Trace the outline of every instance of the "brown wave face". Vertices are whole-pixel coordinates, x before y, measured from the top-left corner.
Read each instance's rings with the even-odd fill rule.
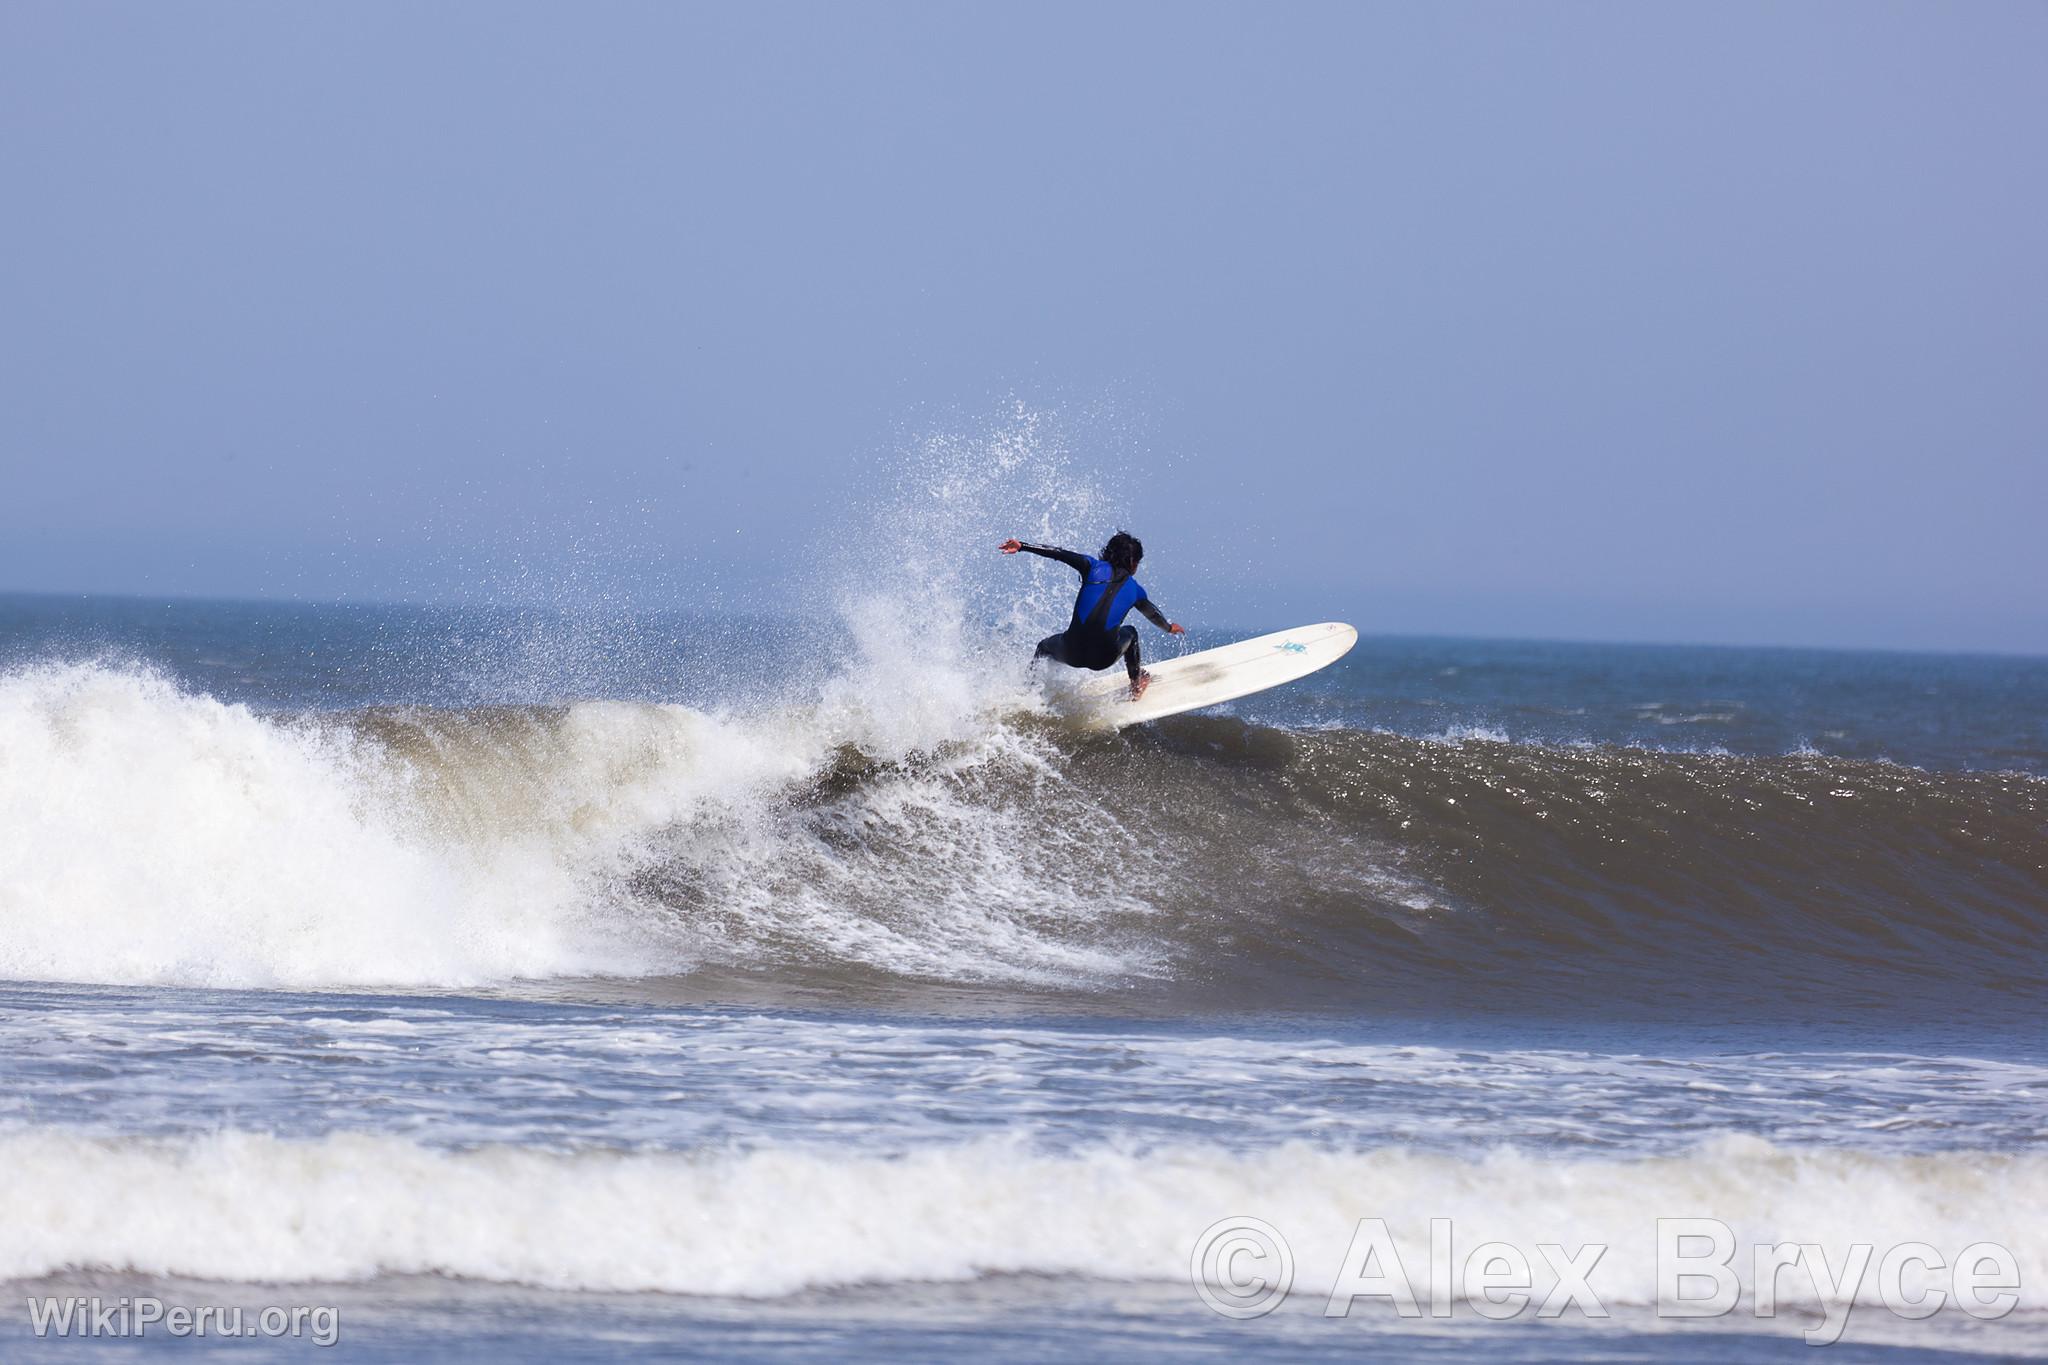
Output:
[[[2032,1030],[2048,977],[2048,783],[2024,775],[1938,772],[1809,754],[1759,758],[1622,748],[1433,741],[1351,730],[1288,732],[1224,718],[1184,718],[1111,737],[1084,737],[1038,722],[912,759],[884,760],[841,743],[792,759],[672,709],[626,706],[364,715],[357,726],[414,766],[435,827],[461,838],[541,835],[589,866],[588,896],[614,926],[659,944],[650,972],[695,994],[933,1002],[964,991],[970,1003],[1171,1011],[1309,1009],[1360,1015],[1500,1011],[1562,1017],[1644,1014],[1729,1019],[1895,1012],[2004,1018]]]
[[[1482,741],[1443,743],[1361,731],[1286,733],[1223,719],[1192,719],[1074,755],[1073,767],[1117,809],[1146,808],[1160,837],[1179,844],[1189,965],[1224,1000],[1416,1009],[1530,1009],[1567,1014],[1628,1010],[1780,1015],[1896,1007],[2007,1011],[2031,1030],[2048,973],[2048,782],[2013,774],[1940,773],[1805,754],[1756,759],[1611,747],[1555,748]]]

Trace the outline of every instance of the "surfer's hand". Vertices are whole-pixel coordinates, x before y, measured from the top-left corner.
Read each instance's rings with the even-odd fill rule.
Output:
[[[1186,631],[1182,625],[1176,622],[1170,622],[1167,628],[1169,632],[1175,635],[1185,635]]]
[[[1022,543],[1014,538],[1006,540],[999,545],[1000,552],[1012,555],[1019,552],[1022,548]]]

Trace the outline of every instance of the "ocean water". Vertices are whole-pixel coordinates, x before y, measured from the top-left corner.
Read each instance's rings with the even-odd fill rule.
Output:
[[[1833,1360],[2048,1355],[2048,660],[1374,638],[1323,674],[1229,708],[1106,736],[1066,727],[1025,660],[1063,585],[1036,570],[968,579],[940,620],[882,588],[847,594],[824,625],[569,606],[485,609],[0,597],[0,1352],[321,1354],[309,1340],[34,1339],[30,1298],[336,1308],[342,1356],[381,1359],[1107,1357],[1789,1359],[1848,1305]],[[1465,1261],[1434,1286],[1431,1220],[1449,1220],[1455,1252],[1499,1241],[1529,1260],[1535,1300],[1557,1281],[1539,1249],[1605,1246],[1587,1281],[1604,1311],[1493,1317]],[[1909,1243],[1944,1263],[1996,1246],[2021,1281],[2009,1312],[1908,1314],[1887,1305],[1878,1262]],[[1212,1227],[1248,1217],[1287,1243],[1294,1291],[1265,1316],[1227,1317],[1199,1296],[1189,1267]],[[1738,1307],[1721,1317],[1675,1317],[1659,1219],[1715,1219],[1733,1238]],[[1419,1317],[1372,1296],[1325,1315],[1362,1219],[1381,1219],[1422,1304]],[[1784,1271],[1764,1316],[1752,1247],[1814,1244],[1837,1271],[1870,1246],[1869,1274],[1830,1295],[1803,1267]]]

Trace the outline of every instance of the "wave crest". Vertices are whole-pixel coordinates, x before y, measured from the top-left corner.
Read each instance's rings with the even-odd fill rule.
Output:
[[[1071,1274],[1184,1283],[1194,1239],[1216,1220],[1255,1212],[1291,1241],[1304,1291],[1327,1294],[1358,1218],[1384,1218],[1409,1275],[1427,1280],[1429,1219],[1450,1218],[1459,1247],[1501,1240],[1531,1252],[1568,1229],[1572,1242],[1609,1244],[1592,1284],[1605,1303],[1656,1303],[1655,1218],[1708,1216],[1726,1222],[1743,1245],[1818,1241],[1837,1256],[1852,1243],[1928,1242],[1947,1254],[1989,1239],[2013,1252],[2029,1285],[2043,1268],[2039,1230],[2048,1214],[2048,1158],[1959,1153],[1906,1156],[1778,1147],[1754,1138],[1722,1138],[1680,1156],[1567,1161],[1502,1150],[1468,1156],[1291,1146],[1247,1155],[1199,1144],[1145,1150],[1101,1147],[1054,1155],[995,1140],[877,1155],[785,1146],[738,1152],[552,1151],[507,1145],[448,1151],[394,1136],[338,1135],[303,1142],[234,1131],[184,1141],[90,1138],[43,1129],[0,1136],[5,1234],[0,1234],[0,1280],[98,1268],[225,1281],[347,1281],[423,1273],[562,1289],[769,1296],[849,1283],[964,1280],[991,1273]],[[1786,1275],[1781,1291],[1798,1299],[1797,1276]],[[1875,1301],[1875,1275],[1858,1298]],[[1746,1282],[1749,1256],[1733,1265]]]
[[[1353,730],[1284,731],[1220,717],[1186,717],[1115,737],[1077,735],[1007,695],[925,722],[828,692],[822,704],[721,715],[644,702],[265,716],[128,669],[55,664],[0,675],[0,973],[19,979],[244,986],[468,985],[519,977],[666,976],[715,970],[852,992],[896,983],[985,984],[1181,1006],[1510,1004],[1567,1010],[1621,1002],[1821,1002],[1881,1004],[1915,991],[2015,999],[2048,985],[2037,945],[2048,900],[2048,784],[2012,774],[1938,773],[1803,753],[1776,758],[1515,744],[1476,734],[1435,741]]]

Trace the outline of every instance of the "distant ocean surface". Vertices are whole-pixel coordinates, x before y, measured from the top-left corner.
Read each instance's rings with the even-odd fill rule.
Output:
[[[1655,1219],[1718,1217],[1741,1242],[2008,1247],[2024,1278],[2015,1312],[1907,1321],[1866,1288],[1833,1360],[2048,1352],[2048,659],[1374,638],[1325,673],[1229,707],[1105,737],[1063,724],[1027,664],[1029,639],[1063,614],[1057,577],[1020,577],[1014,598],[967,592],[938,621],[883,597],[846,603],[820,626],[691,614],[0,597],[0,1270],[0,1351],[33,1345],[21,1299],[48,1293],[340,1306],[343,1355],[601,1360],[670,1351],[757,1359],[1205,1355],[1793,1359],[1820,1315],[1787,1278],[1778,1317],[1658,1318]],[[1612,1317],[1403,1319],[1382,1301],[1321,1315],[1348,1236],[1374,1216],[1424,1265],[1432,1217],[1453,1219],[1459,1243],[1610,1243],[1593,1280]],[[1248,1214],[1282,1231],[1297,1260],[1297,1293],[1273,1315],[1241,1322],[1210,1311],[1189,1285],[1190,1250],[1213,1223]],[[124,1358],[149,1342],[68,1343]]]

